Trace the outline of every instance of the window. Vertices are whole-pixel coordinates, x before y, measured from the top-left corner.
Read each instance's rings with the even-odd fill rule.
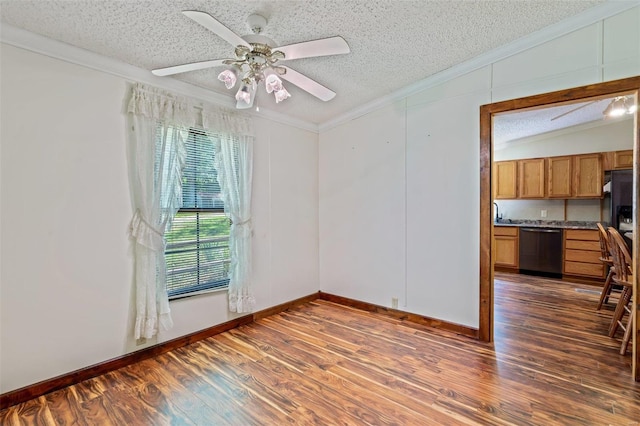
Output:
[[[229,237],[230,221],[224,214],[224,208],[214,162],[214,144],[210,135],[201,130],[191,129],[186,142],[186,157],[182,180],[182,205],[166,234],[166,244],[165,256],[167,267],[167,290],[170,299],[182,297],[209,290],[227,287],[230,260],[229,247]]]

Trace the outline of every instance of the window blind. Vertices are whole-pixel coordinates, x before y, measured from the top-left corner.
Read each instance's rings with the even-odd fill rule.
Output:
[[[167,290],[170,298],[182,297],[186,295],[227,286],[230,259],[229,254],[229,220],[224,214],[224,206],[221,196],[220,187],[214,165],[214,145],[211,136],[202,131],[192,129],[185,144],[186,156],[182,179],[182,207],[176,215],[166,236]]]

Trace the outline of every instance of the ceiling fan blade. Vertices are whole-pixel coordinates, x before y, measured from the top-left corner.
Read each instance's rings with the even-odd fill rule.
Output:
[[[192,71],[220,66],[225,65],[224,61],[227,59],[219,59],[217,60],[212,60],[185,64],[163,68],[155,69],[151,71],[154,75],[161,76],[165,76],[172,75],[185,72]]]
[[[204,12],[198,11],[182,11],[183,14],[214,33],[235,47],[239,45],[245,46],[249,48],[251,47],[249,43],[236,34],[210,15]]]
[[[289,60],[314,57],[343,54],[349,53],[350,49],[345,40],[339,36],[332,37],[287,45],[278,47],[272,50],[283,52],[285,54],[285,58],[281,60]]]
[[[286,70],[286,73],[279,75],[282,79],[286,80],[320,99],[324,101],[328,101],[332,99],[336,96],[336,93],[306,76],[286,66],[280,66]]]
[[[568,115],[572,113],[588,106],[598,101],[592,101],[579,106],[568,111],[558,115],[550,119],[550,121],[553,121],[562,117]]]

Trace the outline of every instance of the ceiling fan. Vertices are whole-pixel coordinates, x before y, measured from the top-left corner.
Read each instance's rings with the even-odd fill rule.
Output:
[[[152,70],[153,75],[163,76],[216,67],[227,66],[217,77],[229,89],[233,88],[239,77],[241,82],[235,97],[237,102],[236,109],[252,108],[258,84],[264,81],[266,92],[274,94],[277,104],[291,96],[282,85],[282,78],[324,101],[329,101],[337,94],[321,84],[281,63],[290,60],[350,53],[349,46],[343,38],[338,36],[281,46],[277,46],[273,40],[260,34],[267,22],[263,16],[255,14],[249,16],[248,23],[253,34],[240,37],[206,12],[197,11],[182,11],[184,15],[211,31],[235,47],[234,58],[209,60],[161,68]]]
[[[631,96],[625,95],[621,96],[615,96],[612,98],[599,99],[582,103],[575,107],[551,118],[550,120],[553,121],[595,104],[599,104],[606,103],[606,107],[602,112],[602,117],[596,114],[593,116],[604,119],[623,116],[624,115],[631,115],[638,109],[635,101]]]

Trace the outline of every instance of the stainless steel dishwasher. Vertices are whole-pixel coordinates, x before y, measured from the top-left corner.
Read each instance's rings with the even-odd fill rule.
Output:
[[[562,241],[563,233],[562,229],[552,228],[533,228],[521,227],[519,234],[519,268],[522,273],[527,273],[556,276],[561,276],[562,272]]]

